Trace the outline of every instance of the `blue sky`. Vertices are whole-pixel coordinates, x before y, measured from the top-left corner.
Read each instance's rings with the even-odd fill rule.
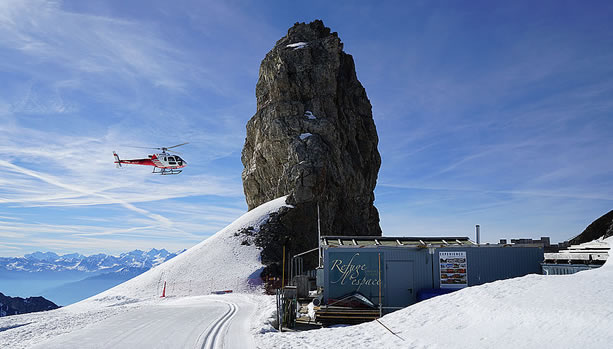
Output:
[[[563,241],[581,232],[592,221],[613,208],[613,83],[613,6],[607,1],[571,2],[334,1],[289,2],[213,1],[81,1],[7,0],[0,2],[0,145],[2,156],[0,182],[0,256],[16,256],[38,250],[90,253],[103,252],[117,253],[136,248],[186,249],[211,235],[247,210],[242,190],[240,153],[244,142],[246,122],[256,111],[255,89],[260,61],[295,22],[307,22],[319,18],[342,38],[346,52],[354,56],[358,76],[372,102],[382,162],[375,194],[384,235],[410,236],[455,235],[474,237],[474,224],[480,224],[484,241],[495,242],[502,238],[551,236],[553,241]],[[125,146],[166,146],[190,141],[180,150],[190,166],[180,176],[154,176],[147,167],[114,168],[112,150],[125,158],[145,156],[148,151]]]

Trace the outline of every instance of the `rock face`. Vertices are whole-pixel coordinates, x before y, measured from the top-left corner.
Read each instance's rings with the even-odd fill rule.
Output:
[[[272,218],[269,226],[262,229],[259,240],[264,248],[263,261],[267,264],[277,261],[278,245],[290,245],[292,255],[317,246],[317,202],[320,207],[322,235],[381,235],[378,212],[374,205],[374,190],[381,161],[377,148],[378,140],[370,103],[363,87],[357,78],[352,56],[345,53],[337,33],[332,33],[321,21],[317,20],[309,24],[296,23],[265,57],[261,64],[256,90],[257,112],[247,123],[247,135],[242,154],[244,191],[249,209],[281,196],[288,195],[287,203],[295,207]],[[273,251],[266,251],[271,244],[276,246]]]
[[[590,224],[581,234],[570,240],[570,244],[574,245],[592,241],[601,238],[605,238],[613,236],[613,209]]]

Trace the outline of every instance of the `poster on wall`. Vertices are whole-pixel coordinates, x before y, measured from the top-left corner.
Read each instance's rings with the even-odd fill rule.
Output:
[[[467,260],[465,251],[456,251],[452,252],[439,252],[440,272],[440,288],[462,288],[468,286],[467,277]]]

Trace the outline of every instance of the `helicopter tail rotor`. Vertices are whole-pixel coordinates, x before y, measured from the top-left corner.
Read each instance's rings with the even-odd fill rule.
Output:
[[[121,161],[119,157],[115,151],[113,151],[113,154],[115,158],[116,167],[118,168],[122,167],[121,165]]]

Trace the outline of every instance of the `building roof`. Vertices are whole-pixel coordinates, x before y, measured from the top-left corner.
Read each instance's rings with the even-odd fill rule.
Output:
[[[544,257],[545,259],[545,263],[560,264],[576,263],[595,264],[603,264],[608,258],[610,250],[609,244],[601,240],[596,240],[578,245],[571,245],[566,250],[562,250],[556,253],[545,253]]]
[[[470,241],[468,237],[393,237],[371,236],[321,236],[321,245],[328,247],[339,247],[343,246],[352,247],[381,246],[406,247],[422,248],[433,247],[473,246],[475,246],[474,242]]]

